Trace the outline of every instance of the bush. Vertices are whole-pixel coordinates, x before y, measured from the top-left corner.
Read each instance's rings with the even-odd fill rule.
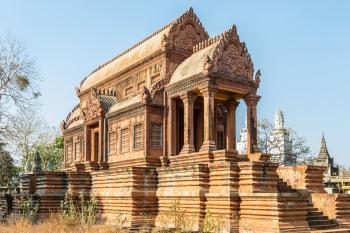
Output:
[[[220,232],[221,228],[221,223],[220,218],[221,220],[220,216],[218,217],[213,217],[213,216],[209,209],[207,209],[206,213],[205,218],[202,225],[201,224],[200,232],[209,232],[211,233]]]
[[[37,202],[34,202],[33,197],[30,195],[25,195],[20,197],[19,209],[20,213],[19,213],[21,218],[23,218],[28,221],[28,222],[33,223],[37,222],[38,218],[38,213],[39,207]]]
[[[95,195],[93,194],[89,200],[85,200],[83,192],[80,192],[79,197],[79,205],[75,202],[73,193],[70,187],[67,192],[63,201],[61,201],[61,210],[62,216],[64,220],[68,221],[68,224],[76,224],[78,223],[91,225],[96,223],[98,219],[99,213],[98,215],[97,202]]]

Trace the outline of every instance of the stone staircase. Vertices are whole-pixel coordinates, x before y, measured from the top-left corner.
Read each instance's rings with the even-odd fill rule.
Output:
[[[278,178],[277,183],[277,188],[279,193],[294,193],[298,192],[298,191],[294,189],[290,186],[286,183],[288,182],[283,181],[283,179],[282,178]]]
[[[307,219],[311,232],[316,233],[350,233],[350,229],[341,228],[338,224],[336,220],[332,219],[330,219],[321,211],[314,207],[312,203],[310,202],[307,207]],[[279,193],[295,193],[299,191],[295,189],[294,189],[286,183],[283,179],[279,178],[277,182],[278,183],[277,187]]]
[[[307,219],[311,232],[318,233],[346,233],[344,232],[349,233],[350,229],[341,228],[338,224],[335,219],[330,219],[326,216],[325,216],[323,212],[314,207],[312,203],[308,203],[307,212]]]

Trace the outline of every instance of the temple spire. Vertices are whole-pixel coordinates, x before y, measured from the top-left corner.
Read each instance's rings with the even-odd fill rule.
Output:
[[[275,115],[275,129],[280,129],[284,128],[284,115],[282,111],[280,110],[282,109],[278,109],[278,110]]]
[[[330,158],[330,156],[327,148],[326,141],[324,135],[324,134],[323,132],[321,141],[320,150],[318,156],[320,158]]]

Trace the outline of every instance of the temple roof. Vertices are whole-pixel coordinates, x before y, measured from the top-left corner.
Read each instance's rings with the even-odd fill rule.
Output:
[[[116,112],[127,107],[129,107],[133,105],[141,102],[142,100],[142,94],[140,94],[135,96],[134,96],[125,100],[121,102],[119,102],[111,107],[107,113],[108,114],[112,114],[110,113]]]
[[[208,57],[212,59],[214,50],[217,46],[217,42],[216,42],[211,45],[193,54],[183,62],[179,65],[173,74],[169,83],[169,85],[186,79],[195,75],[202,73],[204,65]]]
[[[116,105],[118,102],[117,98],[114,96],[101,94],[97,94],[97,97],[99,101],[101,104],[101,105],[105,112],[108,112],[112,106]]]
[[[178,23],[187,18],[193,18],[203,29],[205,31],[200,22],[198,18],[194,13],[192,8],[191,8],[179,17],[159,30],[147,37],[143,40],[107,62],[101,65],[86,77],[81,83],[80,87],[80,91],[84,91],[113,76],[125,70],[129,67],[158,52],[162,49],[164,38],[167,38],[173,26],[176,26]]]
[[[71,128],[78,125],[83,123],[82,119],[80,117],[80,103],[73,108],[66,118],[66,126],[67,128]]]

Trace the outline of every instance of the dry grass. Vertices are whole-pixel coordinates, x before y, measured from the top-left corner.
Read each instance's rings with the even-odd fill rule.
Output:
[[[30,224],[27,220],[23,219],[19,219],[15,221],[11,224],[6,225],[0,224],[0,233],[59,233],[124,233],[125,231],[121,229],[114,226],[105,224],[103,225],[89,225],[85,224],[83,225],[78,222],[68,222],[58,216],[50,216],[49,218],[43,221],[38,224]]]

